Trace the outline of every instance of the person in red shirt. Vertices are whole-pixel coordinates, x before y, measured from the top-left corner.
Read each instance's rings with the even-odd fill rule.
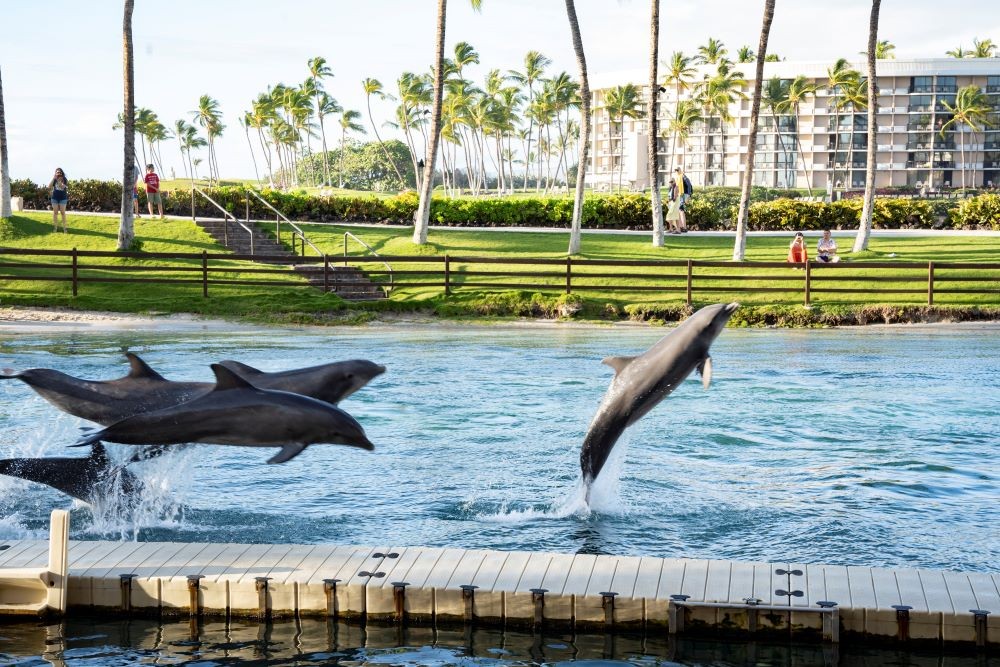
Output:
[[[808,261],[807,250],[803,234],[798,231],[790,245],[787,260],[790,263],[804,263]]]
[[[155,172],[153,164],[148,164],[146,168],[146,173],[144,180],[146,187],[147,203],[150,216],[153,216],[153,202],[157,203],[159,216],[162,221],[164,214],[163,205],[159,188],[160,182],[159,176]]]

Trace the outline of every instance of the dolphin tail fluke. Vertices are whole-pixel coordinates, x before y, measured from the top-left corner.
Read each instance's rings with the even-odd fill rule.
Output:
[[[0,380],[19,379],[20,377],[20,373],[14,371],[13,369],[5,368],[0,373]]]
[[[97,444],[103,441],[104,429],[85,434],[76,442],[68,447],[78,447],[89,446]]]

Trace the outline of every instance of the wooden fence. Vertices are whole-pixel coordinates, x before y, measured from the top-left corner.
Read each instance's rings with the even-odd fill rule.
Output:
[[[153,283],[198,286],[206,298],[211,287],[229,285],[320,289],[327,291],[373,284],[392,290],[435,288],[449,294],[462,290],[523,290],[578,293],[674,295],[690,304],[698,297],[749,294],[798,294],[806,305],[827,294],[833,299],[871,302],[876,295],[901,297],[907,301],[931,304],[958,295],[973,295],[978,302],[1000,302],[1000,263],[916,262],[843,262],[838,264],[683,260],[621,260],[438,256],[346,256],[298,257],[205,253],[160,253],[46,250],[0,248],[0,290],[7,290],[11,281],[46,281],[69,282],[74,296],[88,283]],[[371,282],[342,273],[341,267],[361,268]]]

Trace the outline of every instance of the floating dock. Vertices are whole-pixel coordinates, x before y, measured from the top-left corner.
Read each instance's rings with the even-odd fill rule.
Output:
[[[866,636],[907,641],[963,642],[984,647],[1000,645],[1000,574],[785,563],[761,563],[712,560],[388,546],[360,546],[70,541],[69,546],[68,613],[273,618],[286,616],[328,617],[365,622],[526,627],[550,626],[609,632],[639,629],[679,633],[780,635],[838,642],[842,636]],[[0,569],[44,567],[50,550],[46,540],[0,541]]]

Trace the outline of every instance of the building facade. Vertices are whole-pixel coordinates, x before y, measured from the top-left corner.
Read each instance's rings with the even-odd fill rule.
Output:
[[[1000,58],[980,59],[878,60],[878,84],[876,188],[909,187],[937,190],[964,187],[1000,187]],[[763,81],[775,78],[788,82],[801,75],[817,88],[815,94],[804,97],[796,114],[775,115],[762,103],[755,160],[754,185],[818,190],[863,188],[867,161],[867,110],[844,103],[842,91],[828,89],[830,63],[766,62]],[[696,185],[738,186],[742,181],[748,147],[751,101],[755,63],[731,65],[747,82],[729,108],[729,122],[700,106],[702,119],[692,125],[685,140],[669,130],[679,100],[697,100],[700,82],[716,73],[716,66],[697,66],[689,88],[679,92],[675,85],[659,89],[657,103],[660,132],[658,146],[660,185],[675,166],[681,166]],[[648,73],[633,72],[595,76],[592,85],[592,146],[586,181],[598,190],[648,188],[645,107],[649,102]],[[976,130],[960,123],[949,123],[958,90],[973,84],[985,94],[991,109],[984,125]],[[610,117],[604,95],[613,87],[629,83],[641,88],[645,105],[638,119]],[[866,63],[853,61],[851,68],[865,74]]]

